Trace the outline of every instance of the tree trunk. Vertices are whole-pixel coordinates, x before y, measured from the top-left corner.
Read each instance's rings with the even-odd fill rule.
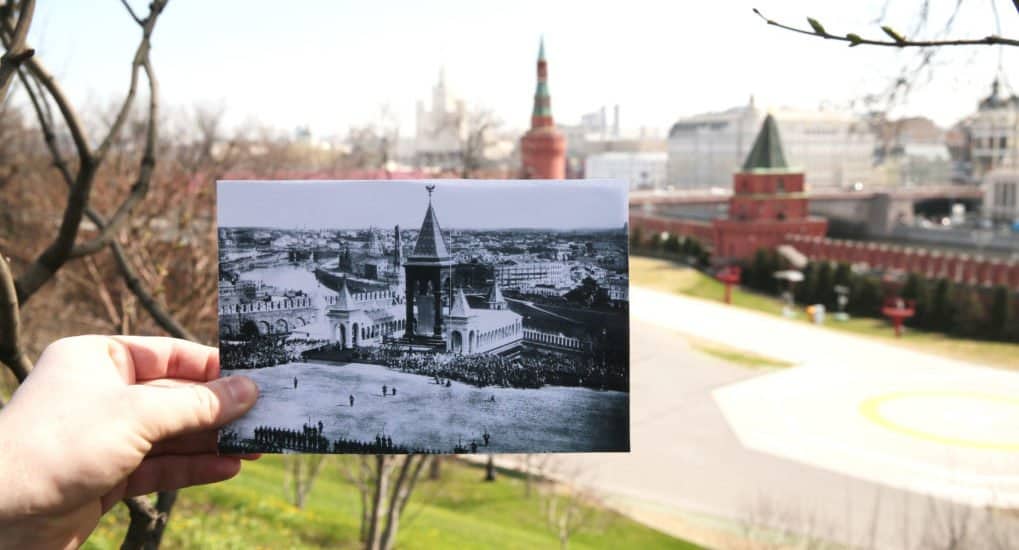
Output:
[[[492,482],[496,481],[496,472],[494,462],[494,455],[490,454],[488,456],[488,460],[486,464],[486,471],[484,481],[488,482]]]
[[[399,527],[399,519],[400,513],[399,504],[405,490],[405,485],[407,482],[407,475],[411,468],[414,459],[414,455],[406,455],[395,485],[389,498],[385,529],[382,536],[380,549],[385,550],[389,550],[392,544]]]
[[[380,522],[383,518],[385,500],[385,496],[388,492],[388,480],[391,463],[386,455],[376,455],[376,475],[370,524],[368,538],[366,542],[366,548],[369,550],[379,550],[382,531],[380,528]]]
[[[430,465],[429,474],[429,480],[433,481],[437,481],[441,479],[441,463],[443,458],[439,456],[435,456],[432,460]]]
[[[139,497],[123,500],[129,509],[130,519],[129,527],[121,546],[121,550],[154,550],[158,549],[169,512],[176,497],[176,491],[167,493],[161,493],[156,507],[152,504],[148,497]],[[166,508],[165,512],[160,512],[159,507]]]

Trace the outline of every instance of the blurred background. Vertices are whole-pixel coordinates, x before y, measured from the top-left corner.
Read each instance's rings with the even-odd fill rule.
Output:
[[[0,396],[5,402],[46,344],[59,337],[84,333],[168,334],[217,342],[216,179],[618,178],[630,182],[630,289],[617,299],[631,309],[631,454],[430,458],[265,457],[228,483],[140,500],[109,513],[87,547],[130,547],[407,547],[1009,548],[1019,544],[1019,373],[1019,99],[1010,80],[1019,60],[1019,4],[998,0],[883,0],[852,2],[528,2],[134,1],[8,0],[2,4],[5,61],[0,71],[0,283],[7,298],[0,322]]]

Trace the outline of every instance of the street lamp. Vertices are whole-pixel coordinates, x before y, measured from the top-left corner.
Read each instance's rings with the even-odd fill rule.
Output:
[[[849,314],[844,311],[849,301],[850,287],[843,285],[835,285],[834,290],[837,296],[836,300],[838,311],[833,316],[833,318],[839,321],[849,321]]]
[[[786,281],[786,289],[782,294],[784,301],[783,312],[783,316],[791,318],[796,316],[794,297],[793,290],[795,284],[804,280],[802,272],[795,270],[782,270],[774,273],[773,276],[777,279]]]

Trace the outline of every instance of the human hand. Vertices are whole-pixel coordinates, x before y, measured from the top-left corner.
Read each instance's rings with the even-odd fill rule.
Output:
[[[98,523],[100,516],[123,498],[229,479],[239,472],[241,457],[216,455],[217,428],[245,414],[253,405],[259,392],[254,382],[242,375],[219,379],[219,355],[217,349],[170,338],[114,336],[82,336],[58,340],[46,348],[33,371],[0,413],[0,548],[59,548],[80,546]]]

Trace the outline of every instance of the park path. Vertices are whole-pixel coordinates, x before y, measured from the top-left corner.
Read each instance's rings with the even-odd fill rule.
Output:
[[[990,538],[1017,527],[1015,518],[987,508],[988,484],[1004,481],[1004,498],[1019,495],[1019,451],[966,448],[896,432],[863,417],[855,400],[908,387],[961,389],[973,392],[998,392],[1013,388],[1019,396],[1019,374],[985,368],[868,339],[701,300],[635,287],[631,289],[631,454],[562,455],[553,460],[564,479],[596,489],[610,505],[659,529],[714,547],[734,547],[760,524],[852,545],[883,548],[927,548],[966,529],[969,537],[983,537],[975,547],[992,547]],[[963,430],[974,426],[982,437],[1006,439],[1017,424],[982,425],[983,402],[922,401],[889,406],[885,412],[905,424],[930,420]],[[686,343],[685,335],[793,363],[796,367],[777,370],[744,368],[697,352]],[[944,409],[962,411],[946,420]],[[503,464],[512,465],[518,458],[504,457]]]

